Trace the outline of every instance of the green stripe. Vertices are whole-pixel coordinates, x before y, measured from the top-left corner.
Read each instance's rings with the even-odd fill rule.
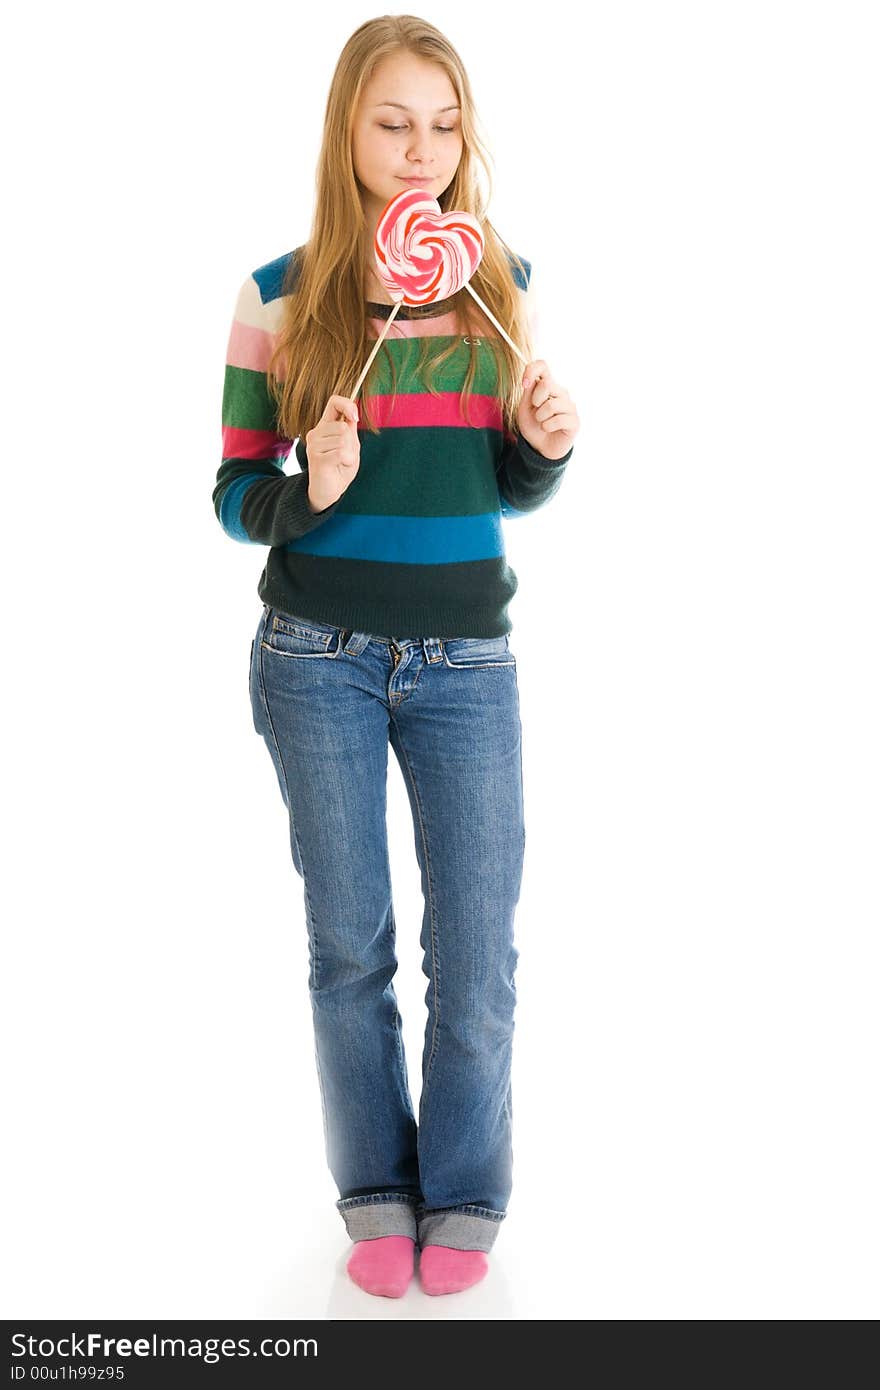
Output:
[[[456,345],[455,350],[443,365],[435,369],[433,384],[438,392],[461,392],[470,361],[471,353],[475,354],[477,366],[475,378],[471,390],[477,394],[497,395],[499,390],[498,373],[493,350],[487,339],[477,338],[477,346],[464,343],[461,337],[444,335],[428,339],[416,338],[404,339],[386,338],[370,370],[370,391],[374,394],[392,394],[391,370],[385,355],[386,346],[396,369],[398,394],[423,394],[428,389],[416,373],[421,342],[428,341],[432,344],[432,350],[428,357],[428,362],[452,343]],[[395,331],[393,323],[390,332]]]
[[[272,430],[276,428],[276,406],[269,393],[266,373],[226,364],[222,408],[222,424],[245,429]]]
[[[492,454],[498,439],[498,431],[444,426],[385,427],[377,437],[366,431],[361,437],[360,465],[357,475],[342,500],[336,514],[430,516],[472,516],[498,511],[499,501]]]
[[[277,406],[269,391],[265,373],[227,364],[225,370],[221,424],[256,430],[275,430],[277,426]],[[459,338],[443,336],[430,340],[434,348],[429,360],[454,342],[455,350],[447,361],[435,369],[433,385],[436,391],[461,393],[473,350],[476,356],[476,371],[471,391],[481,395],[498,395],[498,373],[493,351],[486,339],[478,339],[479,346],[470,347]],[[371,368],[369,387],[371,394],[391,395],[393,391],[391,366],[384,353],[386,346],[397,375],[396,389],[398,394],[427,394],[427,387],[417,373],[420,339],[386,340]]]

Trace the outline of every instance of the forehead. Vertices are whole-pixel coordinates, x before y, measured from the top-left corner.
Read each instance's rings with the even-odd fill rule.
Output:
[[[388,55],[379,63],[363,90],[363,98],[372,106],[379,104],[396,104],[404,109],[421,110],[431,113],[456,105],[458,101],[455,88],[446,70],[435,62],[408,53]]]

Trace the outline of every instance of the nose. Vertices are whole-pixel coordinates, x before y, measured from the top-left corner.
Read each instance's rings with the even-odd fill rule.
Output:
[[[428,145],[429,143],[427,139],[423,140],[414,140],[408,152],[408,158],[412,161],[421,165],[429,158]]]

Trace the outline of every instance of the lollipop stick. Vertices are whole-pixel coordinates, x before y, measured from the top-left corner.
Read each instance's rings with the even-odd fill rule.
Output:
[[[403,301],[402,299],[396,303],[392,312],[386,321],[385,326],[372,351],[351,394],[351,399],[355,400],[368,371]]]
[[[527,359],[519,348],[513,341],[486,305],[471,286],[468,282],[465,287],[475,300],[480,307],[500,332],[511,347],[517,354],[522,362],[527,366]]]

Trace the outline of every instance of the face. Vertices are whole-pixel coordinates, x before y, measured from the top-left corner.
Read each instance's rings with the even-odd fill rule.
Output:
[[[462,152],[461,115],[455,90],[446,71],[437,64],[406,52],[385,57],[362,91],[354,122],[352,151],[355,173],[360,185],[368,230],[372,233],[387,202],[409,186],[418,186],[437,199],[453,180]],[[416,178],[425,180],[418,184],[407,182]]]

